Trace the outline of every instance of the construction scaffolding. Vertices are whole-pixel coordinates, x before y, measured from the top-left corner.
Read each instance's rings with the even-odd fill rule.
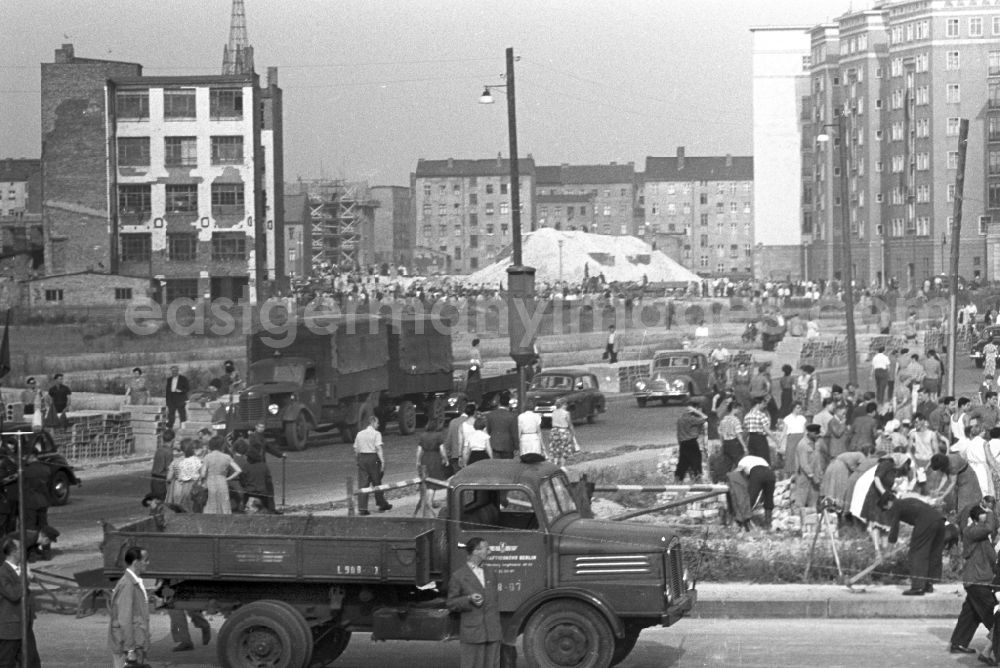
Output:
[[[308,194],[311,223],[311,261],[314,269],[327,269],[335,266],[346,271],[357,270],[373,260],[373,252],[365,250],[373,245],[372,235],[374,210],[379,205],[372,197],[367,183],[338,180],[300,180],[298,192]]]

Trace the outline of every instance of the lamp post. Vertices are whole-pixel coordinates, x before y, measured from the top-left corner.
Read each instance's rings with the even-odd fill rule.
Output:
[[[559,281],[561,282],[563,279],[563,248],[564,240],[558,240],[559,254]]]
[[[854,274],[852,256],[847,177],[846,132],[846,116],[843,112],[838,115],[838,123],[824,125],[823,128],[836,128],[837,136],[840,140],[839,154],[840,172],[841,213],[843,253],[842,262],[844,266],[844,296],[846,315],[846,328],[848,367],[848,381],[856,386],[858,382],[857,349],[854,314],[854,295],[853,290]],[[817,137],[818,142],[830,142],[830,136],[824,133]],[[829,242],[832,246],[832,234]]]
[[[507,268],[508,280],[508,328],[510,340],[510,354],[516,363],[518,374],[518,392],[517,413],[522,412],[526,403],[527,367],[535,362],[535,332],[528,330],[534,297],[534,267],[523,266],[520,208],[520,184],[517,143],[514,58],[513,47],[506,48],[506,72],[504,85],[486,85],[479,100],[480,104],[492,104],[494,100],[491,92],[491,88],[504,88],[506,92],[508,115],[512,240],[512,264]]]

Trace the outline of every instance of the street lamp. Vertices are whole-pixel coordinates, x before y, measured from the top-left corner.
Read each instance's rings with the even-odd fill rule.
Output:
[[[533,305],[535,268],[522,265],[522,246],[520,210],[520,184],[517,143],[514,59],[513,49],[507,47],[505,85],[486,85],[478,103],[493,104],[492,88],[502,88],[506,90],[508,114],[512,241],[512,264],[507,268],[508,280],[508,328],[510,340],[510,354],[516,364],[518,373],[518,397],[517,412],[523,411],[526,399],[526,368],[535,361],[534,332],[528,333],[528,323],[532,322],[528,306]]]
[[[839,152],[840,174],[841,206],[843,255],[846,317],[847,331],[848,381],[856,386],[858,382],[857,355],[857,347],[854,314],[854,274],[851,247],[851,234],[850,230],[846,156],[846,117],[843,112],[838,115],[837,124],[825,124],[823,128],[835,128],[840,142]],[[830,142],[830,136],[825,132],[816,137],[818,142]],[[833,244],[832,234],[828,243]]]
[[[561,282],[563,279],[563,248],[564,240],[558,240],[559,254],[559,281]]]

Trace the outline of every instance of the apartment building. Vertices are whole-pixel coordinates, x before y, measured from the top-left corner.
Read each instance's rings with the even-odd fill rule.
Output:
[[[512,243],[510,162],[499,156],[495,159],[435,160],[418,159],[416,170],[411,176],[416,224],[414,263],[417,267],[432,267],[445,273],[463,274],[472,272],[497,260],[500,252]],[[534,229],[535,162],[531,155],[518,159],[520,208],[522,234]]]
[[[904,290],[918,288],[925,280],[947,271],[958,168],[958,136],[961,119],[969,119],[960,245],[960,274],[970,279],[997,280],[1000,276],[1000,234],[992,222],[1000,219],[1000,5],[986,2],[956,2],[949,0],[909,0],[878,5],[875,9],[850,13],[811,30],[811,88],[802,122],[803,202],[802,227],[810,278],[844,278],[842,230],[850,236],[854,280],[863,285],[894,282]]]
[[[7,158],[0,160],[0,258],[4,272],[19,276],[25,276],[32,270],[41,268],[43,260],[43,233],[41,211],[41,164],[39,159]]]
[[[373,214],[373,229],[372,254],[373,262],[380,264],[391,264],[407,266],[412,265],[415,229],[412,193],[408,187],[398,186],[372,186],[371,197],[378,203]]]
[[[754,262],[753,196],[754,162],[752,157],[742,156],[698,157],[686,156],[685,147],[678,147],[675,157],[647,157],[641,193],[645,219],[637,234],[665,252],[687,268],[705,277],[721,277],[745,278],[752,275]],[[670,249],[678,249],[681,255],[677,256]]]
[[[606,165],[583,165],[537,166],[535,184],[538,227],[550,227],[567,230],[578,230],[611,235],[635,235],[638,227],[636,220],[637,186],[634,163],[620,164],[613,162]]]
[[[281,94],[275,68],[269,68],[266,87],[261,88],[257,73],[202,76],[147,77],[138,64],[77,58],[70,43],[57,50],[54,62],[42,64],[42,116],[45,243],[49,274],[95,271],[150,278],[158,299],[266,297],[284,281]]]

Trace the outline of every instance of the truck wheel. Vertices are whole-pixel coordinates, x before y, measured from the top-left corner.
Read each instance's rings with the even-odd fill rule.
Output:
[[[51,481],[52,499],[52,505],[57,506],[61,506],[65,505],[69,502],[71,489],[71,484],[68,474],[62,470],[57,470],[53,476]]]
[[[620,639],[616,638],[614,651],[612,655],[610,666],[615,666],[622,662],[631,652],[637,642],[641,629],[626,627],[625,637]]]
[[[402,435],[408,435],[414,433],[416,429],[416,405],[411,401],[407,400],[400,403],[398,410],[398,419],[399,433]]]
[[[636,400],[639,408],[645,408],[647,404],[647,399],[645,398],[637,398]]]
[[[308,668],[312,653],[312,637],[308,634],[305,621],[295,609],[279,601],[263,600],[252,602],[235,610],[224,624],[219,634],[217,656],[220,664],[225,668],[246,668],[264,666],[275,668]]]
[[[306,449],[310,428],[309,421],[305,414],[300,411],[293,421],[286,423],[284,429],[284,442],[287,449],[294,451],[300,451]]]
[[[607,622],[597,610],[581,602],[570,600],[560,600],[547,603],[537,610],[530,618],[524,632],[524,651],[528,665],[532,668],[604,668],[610,665],[615,639]]]
[[[333,624],[326,624],[314,627],[312,631],[314,640],[312,661],[309,668],[322,668],[331,664],[345,651],[351,638],[351,632]]]
[[[439,431],[444,427],[445,421],[445,399],[442,397],[435,397],[432,401],[429,408],[427,417],[426,430],[432,432]]]

